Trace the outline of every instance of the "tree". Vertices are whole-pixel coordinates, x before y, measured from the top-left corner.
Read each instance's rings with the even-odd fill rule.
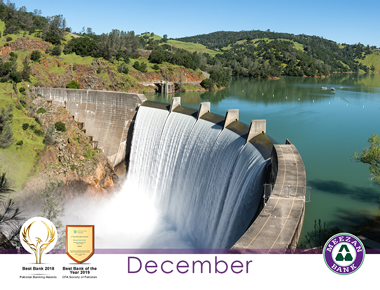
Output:
[[[64,212],[64,205],[65,205],[63,197],[63,193],[61,187],[63,182],[56,182],[51,180],[46,183],[45,189],[40,193],[40,197],[42,205],[42,212],[41,216],[46,218],[52,222],[55,226],[57,230],[58,234],[58,238],[57,245],[58,248],[65,248],[65,229],[60,219]]]
[[[38,50],[34,50],[33,52],[32,50],[31,56],[32,57],[30,57],[32,61],[34,61],[38,62],[40,60],[41,56],[41,52]]]
[[[13,105],[9,105],[7,109],[6,110],[3,106],[0,110],[0,148],[6,148],[10,146],[13,142],[13,136],[12,127],[10,121],[12,120],[13,116],[12,112],[13,110]]]
[[[0,173],[0,201],[4,198],[4,194],[6,194],[12,192],[14,191],[10,188],[10,185],[7,179],[6,178],[6,174],[4,173]]]
[[[371,138],[368,139],[369,144],[370,142],[369,148],[364,149],[361,153],[357,152],[356,151],[351,159],[351,160],[355,160],[355,161],[370,165],[369,169],[371,173],[371,177],[370,179],[380,184],[380,136],[377,134],[373,134]]]
[[[80,89],[80,84],[73,80],[74,81],[72,81],[66,85],[66,88],[79,89]]]
[[[1,134],[0,135],[0,148],[8,148],[13,142],[13,136],[12,127],[10,123],[8,122],[6,122],[5,126],[4,126]]]
[[[20,83],[22,80],[23,79],[21,73],[16,71],[17,72],[11,72],[9,75],[10,78],[16,83]]]
[[[64,132],[66,131],[66,128],[65,123],[64,123],[60,121],[59,121],[55,123],[55,128],[57,131]]]
[[[200,84],[201,86],[207,90],[213,90],[215,85],[214,80],[210,78],[206,79],[204,79]]]
[[[1,133],[3,129],[5,124],[13,118],[13,114],[12,113],[13,109],[13,105],[8,105],[7,109],[4,107],[3,106],[0,110],[0,133]]]
[[[52,55],[56,56],[60,56],[62,51],[60,46],[58,45],[59,46],[55,46],[52,50]]]
[[[128,74],[129,70],[126,64],[124,62],[122,63],[118,66],[118,72],[121,73]]]
[[[23,69],[21,75],[22,75],[22,79],[25,81],[29,81],[29,79],[31,72],[31,66],[30,68],[29,63],[26,57],[25,58],[22,64],[23,64]]]
[[[147,64],[143,62],[139,63],[138,61],[135,61],[133,65],[134,68],[139,71],[143,73],[146,73],[147,71]]]
[[[48,30],[45,34],[45,40],[54,44],[61,44],[61,42],[64,38],[64,37],[66,22],[62,15],[54,15],[56,16],[49,17],[47,18],[49,31]]]
[[[22,218],[19,210],[16,206],[14,201],[5,197],[9,194],[13,192],[7,179],[5,173],[0,173],[0,248],[12,248],[19,243],[19,233],[21,228],[21,224]]]

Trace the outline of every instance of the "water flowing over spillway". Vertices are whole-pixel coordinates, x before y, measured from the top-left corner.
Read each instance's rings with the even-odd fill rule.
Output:
[[[215,249],[220,248],[229,248],[235,243],[248,227],[258,208],[262,194],[264,173],[264,168],[267,163],[257,149],[250,143],[246,143],[244,138],[227,129],[222,130],[221,126],[202,119],[196,120],[193,116],[142,106],[139,110],[136,118],[131,150],[129,170],[126,184],[133,183],[144,190],[138,192],[146,194],[148,199],[164,214],[166,219],[181,238],[195,248]]]

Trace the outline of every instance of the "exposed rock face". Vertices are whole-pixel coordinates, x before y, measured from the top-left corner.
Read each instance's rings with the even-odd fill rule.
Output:
[[[31,39],[28,37],[24,37],[26,38],[20,38],[16,40],[17,41],[11,43],[7,46],[2,47],[0,50],[0,55],[7,54],[13,51],[20,50],[27,50],[32,49],[37,50],[35,49],[44,50],[52,45],[47,42],[46,42],[41,39]]]
[[[24,190],[27,194],[37,194],[43,190],[46,183],[51,180],[59,182],[63,182],[63,189],[66,196],[71,197],[82,194],[108,194],[108,192],[117,186],[118,178],[111,163],[105,155],[93,149],[92,140],[81,131],[78,124],[67,110],[50,102],[43,98],[38,97],[33,100],[29,109],[30,117],[38,117],[46,134],[51,130],[50,145],[46,146],[43,152],[39,152],[40,160],[38,164],[40,171],[37,175],[26,183]],[[59,121],[65,123],[66,127],[66,132],[61,132],[49,127]],[[39,108],[44,108],[46,113],[35,114]]]
[[[142,73],[131,69],[128,74],[119,73],[117,69],[120,64],[117,60],[113,63],[99,59],[93,59],[91,64],[77,64],[69,62],[62,56],[51,57],[46,55],[44,51],[53,45],[40,39],[32,39],[26,37],[20,38],[6,46],[0,48],[0,55],[4,63],[8,60],[10,52],[20,50],[42,50],[42,59],[38,62],[31,62],[31,72],[38,80],[35,86],[43,87],[66,88],[66,85],[72,81],[78,82],[81,89],[87,89],[113,91],[119,91],[135,93],[155,92],[156,86],[147,86],[142,83],[147,82],[152,82],[162,80],[172,82],[179,82],[182,77],[182,82],[199,82],[206,78],[201,72],[197,72],[181,67],[176,67],[170,64],[167,64],[156,71],[150,71],[146,73]],[[151,51],[147,50],[139,50],[140,57],[148,57]],[[198,84],[194,84],[200,90],[204,89]]]

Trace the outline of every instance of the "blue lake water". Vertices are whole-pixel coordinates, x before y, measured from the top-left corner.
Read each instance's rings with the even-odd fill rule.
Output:
[[[196,92],[175,94],[182,98],[182,106],[198,109],[200,101],[211,101],[211,112],[222,115],[229,109],[239,109],[241,122],[249,124],[252,119],[267,119],[267,134],[278,143],[284,143],[287,138],[297,147],[305,165],[308,186],[312,187],[311,202],[307,203],[303,232],[313,230],[314,220],[320,219],[332,226],[336,225],[347,231],[364,217],[369,217],[379,212],[380,186],[373,182],[371,185],[368,166],[349,160],[355,151],[360,151],[368,146],[367,140],[375,133],[380,134],[380,74],[335,74],[327,78],[282,77],[278,80],[270,80],[232,77],[229,88],[220,91],[210,92]],[[172,96],[157,94],[146,94],[147,100],[170,103]],[[330,91],[331,86],[335,88],[335,92]],[[327,91],[321,88],[327,86]]]

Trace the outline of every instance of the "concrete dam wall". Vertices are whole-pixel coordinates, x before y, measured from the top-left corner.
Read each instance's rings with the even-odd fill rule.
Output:
[[[42,95],[43,97],[63,106],[72,114],[77,122],[83,122],[87,135],[93,137],[93,140],[98,142],[97,147],[102,149],[113,165],[115,166],[122,162],[129,153],[129,149],[128,142],[131,142],[133,122],[138,108],[146,99],[143,94],[132,94],[120,92],[114,92],[90,90],[51,88],[33,88],[33,93]]]
[[[272,160],[265,167],[263,178],[271,187],[269,199],[264,203],[262,197],[264,190],[262,185],[259,193],[261,197],[257,212],[246,222],[239,237],[231,244],[231,237],[220,237],[229,241],[223,244],[213,243],[213,239],[222,232],[241,225],[240,221],[229,225],[228,216],[223,216],[219,211],[215,211],[214,220],[224,220],[225,225],[215,225],[215,229],[202,232],[199,226],[192,229],[187,228],[190,237],[196,240],[204,236],[208,246],[225,245],[232,247],[230,252],[242,253],[257,249],[267,249],[267,250],[295,248],[301,231],[304,217],[306,176],[301,157],[294,145],[289,142],[284,145],[273,145],[266,135],[266,120],[253,120],[249,126],[239,123],[239,110],[228,110],[225,117],[212,114],[210,110],[210,103],[201,103],[199,110],[180,107],[180,98],[174,98],[171,105],[146,101],[145,95],[101,91],[62,89],[34,88],[33,92],[62,105],[68,109],[78,122],[83,122],[87,135],[93,136],[93,140],[98,141],[98,147],[103,149],[114,165],[118,164],[130,155],[134,122],[140,106],[151,109],[154,114],[161,117],[163,126],[154,137],[149,131],[141,143],[131,150],[139,150],[154,138],[164,135],[165,139],[154,148],[153,144],[146,153],[153,150],[157,153],[165,147],[166,153],[161,155],[161,169],[155,165],[146,165],[146,177],[136,176],[136,180],[141,179],[142,183],[153,183],[151,187],[155,190],[160,187],[167,191],[168,184],[157,179],[153,182],[149,178],[159,171],[168,180],[176,180],[172,188],[180,188],[184,186],[193,186],[194,180],[188,178],[182,179],[175,175],[183,167],[193,167],[210,163],[210,158],[214,155],[219,155],[220,164],[227,164],[232,167],[232,173],[236,166],[244,167],[241,163],[244,158],[236,157],[231,165],[222,160],[228,156],[220,152],[209,153],[192,152],[194,160],[179,161],[175,158],[169,158],[184,148],[190,148],[197,139],[192,140],[187,135],[195,134],[198,125],[208,122],[214,124],[213,128],[219,128],[220,132],[213,137],[209,133],[198,138],[219,138],[223,131],[237,135],[242,149],[248,143],[254,147],[265,160]],[[193,216],[195,222],[202,214],[196,206],[188,207],[192,200],[179,206],[188,212],[188,217]],[[213,181],[196,184],[201,192],[214,185],[207,183],[225,183],[228,188],[233,181],[213,178]],[[162,128],[175,126],[178,121],[183,122],[182,128],[177,129],[178,138],[169,134],[171,130]],[[173,200],[163,202],[169,204],[179,200],[176,195],[170,194]],[[235,180],[243,181],[253,178],[242,175]],[[176,228],[189,227],[188,222],[183,221]],[[147,159],[147,154],[142,154],[141,161],[131,160],[134,164]],[[187,173],[188,177],[199,173],[195,169]],[[250,211],[242,204],[237,207],[241,211]],[[217,207],[213,202],[214,198],[209,198],[210,207]],[[248,153],[240,148],[236,156]],[[181,219],[176,211],[171,213],[176,218]],[[217,195],[215,196],[223,202],[226,198]],[[174,175],[172,179],[166,176],[172,171]],[[132,163],[131,174],[138,172],[134,168]],[[156,126],[157,122],[153,120],[150,126]],[[165,162],[172,162],[166,166],[162,167]],[[214,210],[206,207],[205,212]],[[205,225],[205,229],[209,229],[211,225]],[[237,211],[231,207],[231,213]],[[197,140],[203,143],[207,140]],[[200,207],[205,207],[204,201]],[[168,212],[174,209],[167,208]],[[167,146],[161,145],[167,142]],[[185,134],[183,128],[187,130]]]

